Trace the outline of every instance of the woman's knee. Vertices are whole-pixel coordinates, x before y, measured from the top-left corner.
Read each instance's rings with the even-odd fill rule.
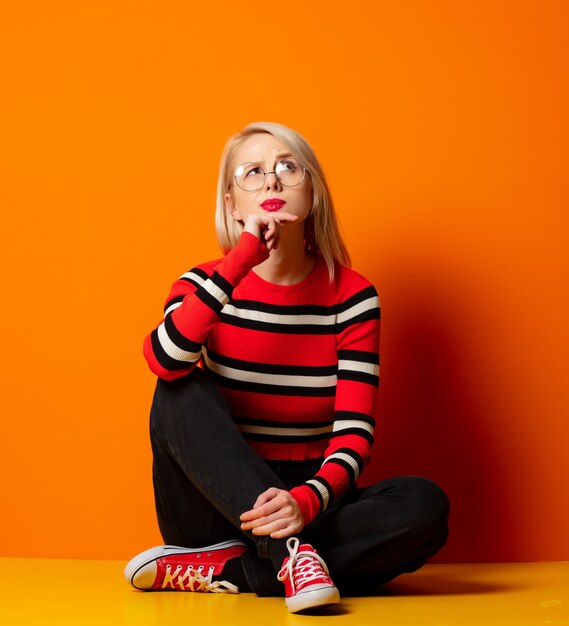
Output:
[[[414,476],[405,477],[406,481],[406,488],[407,496],[414,524],[420,532],[432,535],[441,532],[445,533],[447,530],[450,505],[448,497],[444,490],[435,482],[426,478]]]
[[[182,378],[172,381],[157,379],[152,405],[151,414],[155,419],[159,416],[169,416],[174,417],[180,414],[186,415],[194,413],[201,414],[214,404],[227,411],[227,404],[224,396],[209,374],[205,372],[200,368],[196,367],[192,372]]]
[[[399,523],[406,528],[408,532],[417,532],[423,535],[437,534],[438,530],[446,529],[449,515],[449,500],[443,489],[432,480],[418,476],[400,476],[384,480],[371,487],[372,494],[382,500],[386,497],[392,504],[395,517],[399,519]],[[380,508],[384,509],[384,504],[380,501]]]

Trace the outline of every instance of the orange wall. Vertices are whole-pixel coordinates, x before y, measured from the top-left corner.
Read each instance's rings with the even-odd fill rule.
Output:
[[[563,2],[312,2],[292,5],[114,1],[90,2],[13,2],[0,19],[0,60],[3,92],[0,102],[0,198],[2,210],[2,322],[1,555],[121,558],[160,542],[153,510],[147,420],[154,381],[141,355],[142,339],[159,320],[170,282],[193,264],[219,256],[212,225],[219,154],[227,137],[249,122],[270,119],[298,129],[314,147],[328,176],[355,266],[378,286],[383,309],[382,388],[376,454],[366,482],[397,473],[425,474],[443,484],[452,499],[452,535],[438,561],[569,559],[566,503],[568,470],[567,297],[567,4]]]

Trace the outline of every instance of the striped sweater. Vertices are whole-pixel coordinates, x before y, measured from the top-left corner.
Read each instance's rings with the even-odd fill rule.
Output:
[[[288,286],[269,283],[251,270],[270,254],[258,237],[244,231],[236,247],[223,258],[196,266],[173,283],[164,308],[164,318],[144,341],[144,353],[151,370],[166,381],[186,376],[198,363],[210,373],[227,399],[232,417],[251,446],[265,459],[296,460],[323,458],[323,463],[314,477],[290,491],[300,507],[305,523],[309,523],[335,499],[341,496],[357,478],[369,459],[373,441],[374,413],[379,383],[379,303],[376,290],[363,276],[348,268],[336,264],[334,281],[330,285],[326,263],[319,255],[311,272],[302,282]]]

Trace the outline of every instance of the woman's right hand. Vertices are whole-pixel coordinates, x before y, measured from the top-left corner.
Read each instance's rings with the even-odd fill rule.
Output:
[[[296,221],[299,217],[289,213],[279,212],[277,216],[270,214],[265,215],[261,214],[249,214],[246,219],[244,225],[244,231],[252,234],[261,239],[269,251],[273,249],[277,249],[279,243],[281,230],[283,223]]]

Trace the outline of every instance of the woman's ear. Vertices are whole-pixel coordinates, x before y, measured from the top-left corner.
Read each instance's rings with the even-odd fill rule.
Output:
[[[243,219],[235,203],[231,193],[229,192],[224,195],[225,208],[229,216],[230,216],[237,221],[243,222]]]

